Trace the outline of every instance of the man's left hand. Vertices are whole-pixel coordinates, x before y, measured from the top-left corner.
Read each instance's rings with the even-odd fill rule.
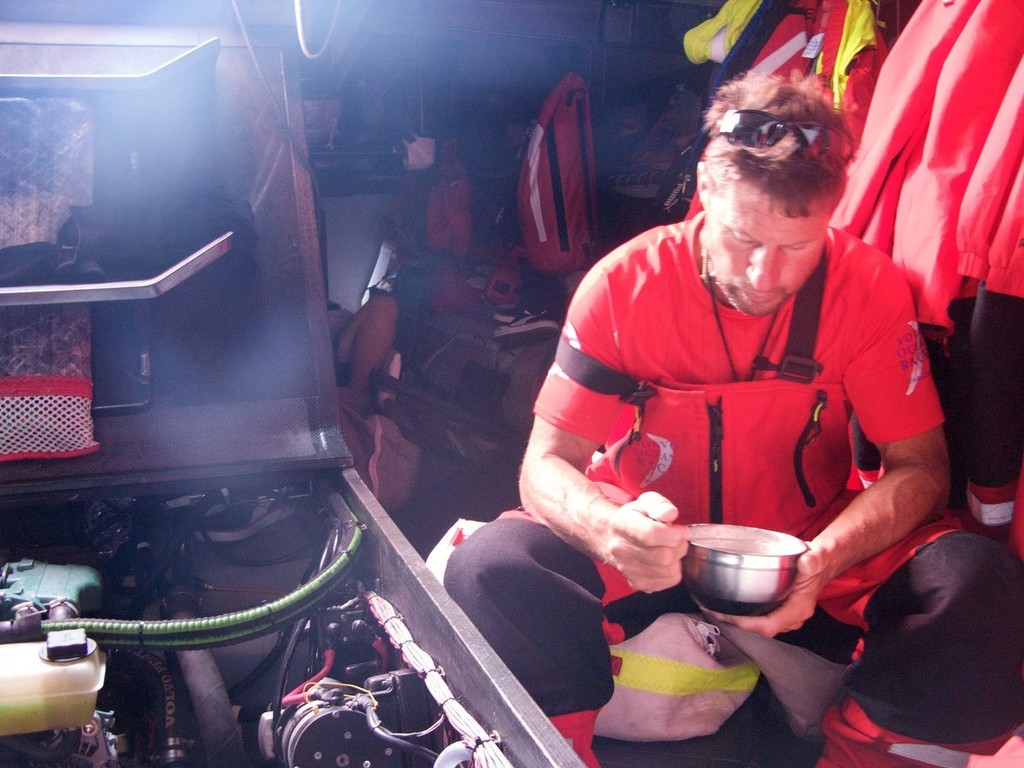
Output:
[[[773,637],[778,634],[798,629],[813,615],[820,594],[828,580],[826,573],[826,553],[815,548],[811,541],[810,549],[799,557],[797,576],[792,591],[784,603],[768,614],[761,616],[738,616],[719,613],[704,609],[705,613],[716,620],[733,624],[742,629],[767,637]]]

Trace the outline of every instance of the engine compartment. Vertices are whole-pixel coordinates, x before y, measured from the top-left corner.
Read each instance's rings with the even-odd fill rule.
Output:
[[[23,640],[1,646],[4,699],[0,715],[0,764],[15,766],[313,766],[329,764],[375,766],[456,765],[472,758],[466,737],[493,755],[481,765],[501,765],[505,759],[493,738],[456,700],[429,651],[420,646],[398,609],[376,591],[380,583],[363,540],[365,530],[338,492],[320,494],[302,484],[236,494],[225,488],[195,494],[113,499],[52,508],[32,507],[5,514],[3,555],[0,610],[4,634]],[[47,515],[53,524],[39,527],[39,515]]]

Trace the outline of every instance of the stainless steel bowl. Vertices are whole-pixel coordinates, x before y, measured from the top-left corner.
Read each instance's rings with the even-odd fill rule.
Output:
[[[693,597],[704,607],[720,613],[745,616],[764,615],[782,604],[792,589],[796,576],[798,559],[808,548],[805,542],[792,535],[746,526],[719,524],[694,524],[688,526],[689,549],[682,561],[684,580]]]

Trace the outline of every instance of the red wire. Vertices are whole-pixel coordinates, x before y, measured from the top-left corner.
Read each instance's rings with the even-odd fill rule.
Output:
[[[320,680],[326,677],[333,665],[335,658],[335,651],[327,648],[324,652],[324,662],[323,666],[315,675],[305,682],[301,684],[285,696],[281,703],[286,706],[305,701],[305,693],[307,686]],[[297,701],[292,697],[298,697]]]

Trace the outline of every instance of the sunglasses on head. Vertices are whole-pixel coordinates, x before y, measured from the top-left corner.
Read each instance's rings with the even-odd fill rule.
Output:
[[[817,155],[826,154],[830,148],[831,130],[817,122],[796,122],[786,121],[772,114],[757,110],[734,109],[727,111],[719,122],[718,135],[723,136],[732,144],[753,148],[764,148],[773,146],[788,135],[792,135],[796,141],[799,149]]]

